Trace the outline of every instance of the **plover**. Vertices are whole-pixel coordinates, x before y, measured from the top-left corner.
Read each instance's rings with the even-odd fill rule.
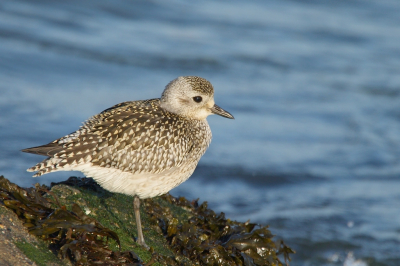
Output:
[[[149,198],[164,194],[188,179],[194,171],[201,157],[205,152],[211,142],[212,134],[206,119],[208,115],[215,114],[228,118],[233,119],[232,115],[214,103],[214,90],[212,84],[204,78],[193,76],[179,77],[168,84],[162,94],[161,98],[147,100],[123,102],[105,110],[86,121],[78,130],[45,145],[21,150],[25,152],[47,156],[45,160],[28,169],[28,171],[37,172],[34,176],[38,176],[57,171],[81,171],[87,176],[92,178],[108,191],[134,196],[134,210],[138,232],[137,243],[146,246],[142,231],[139,209],[141,199]]]

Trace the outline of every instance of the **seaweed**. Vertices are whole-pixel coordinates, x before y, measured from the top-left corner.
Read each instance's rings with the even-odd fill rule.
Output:
[[[207,201],[199,205],[197,200],[191,202],[182,197],[176,198],[168,194],[160,196],[169,202],[189,210],[194,215],[186,221],[179,223],[177,219],[172,216],[168,209],[156,205],[153,200],[146,200],[145,203],[149,213],[158,221],[159,225],[168,241],[175,253],[188,257],[195,265],[243,265],[247,266],[254,265],[285,265],[278,256],[282,255],[287,265],[290,259],[289,255],[294,252],[291,248],[284,244],[282,240],[276,243],[271,239],[275,236],[268,230],[268,226],[262,226],[248,222],[242,223],[226,219],[224,213],[217,214],[212,210],[207,207]]]
[[[13,210],[28,229],[30,233],[42,239],[49,241],[49,245],[50,249],[57,253],[63,258],[67,258],[76,265],[124,265],[127,263],[134,265],[141,265],[141,262],[136,254],[131,251],[125,252],[111,251],[108,247],[107,242],[109,238],[113,239],[119,244],[119,238],[114,232],[104,227],[94,219],[86,215],[77,204],[73,204],[72,211],[66,210],[65,206],[60,206],[54,209],[50,206],[59,204],[52,201],[42,196],[49,190],[46,186],[41,186],[37,185],[33,188],[24,189],[10,182],[2,176],[0,176],[0,198],[3,202],[5,206]]]
[[[65,181],[58,183],[52,183],[52,190],[43,185],[37,185],[33,188],[20,188],[0,175],[0,201],[3,201],[5,206],[13,210],[23,222],[31,234],[48,241],[50,249],[61,258],[66,258],[76,265],[143,265],[143,262],[135,252],[129,249],[133,248],[148,259],[146,265],[207,265],[288,265],[289,255],[295,252],[282,241],[273,241],[274,236],[267,227],[248,222],[243,223],[226,219],[223,213],[217,214],[207,206],[207,202],[199,204],[198,199],[190,201],[182,197],[176,198],[168,194],[143,201],[142,210],[149,219],[146,223],[145,235],[163,239],[155,241],[169,248],[168,252],[156,245],[144,254],[141,247],[132,246],[134,240],[126,241],[132,234],[129,228],[132,224],[122,225],[125,220],[129,221],[132,217],[125,213],[125,204],[129,197],[121,197],[104,190],[90,178],[82,178],[72,177]],[[94,211],[95,200],[85,201],[80,195],[70,196],[51,192],[60,185],[71,186],[73,190],[87,194],[91,197],[100,198],[105,205],[116,202],[122,216],[114,215],[117,220],[109,221],[114,216],[107,216],[107,221],[101,220],[107,227],[103,226],[96,218],[101,218],[99,211],[85,212],[89,207]],[[112,251],[115,244],[120,248]],[[115,243],[110,246],[109,240]],[[104,199],[110,199],[107,203]]]

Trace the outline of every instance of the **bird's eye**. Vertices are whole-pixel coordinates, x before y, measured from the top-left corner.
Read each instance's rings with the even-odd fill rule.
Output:
[[[202,101],[202,97],[200,96],[197,96],[193,97],[193,100],[198,103],[200,103]]]

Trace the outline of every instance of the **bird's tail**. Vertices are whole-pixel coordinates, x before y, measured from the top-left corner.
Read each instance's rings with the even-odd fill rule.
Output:
[[[38,172],[34,174],[33,177],[37,177],[45,174],[59,170],[57,167],[58,162],[62,160],[58,158],[48,158],[46,159],[32,167],[27,169],[28,172]]]

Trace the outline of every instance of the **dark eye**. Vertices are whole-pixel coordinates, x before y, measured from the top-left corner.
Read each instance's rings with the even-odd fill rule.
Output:
[[[202,101],[202,97],[200,96],[197,96],[193,97],[193,100],[198,103],[200,103]]]

